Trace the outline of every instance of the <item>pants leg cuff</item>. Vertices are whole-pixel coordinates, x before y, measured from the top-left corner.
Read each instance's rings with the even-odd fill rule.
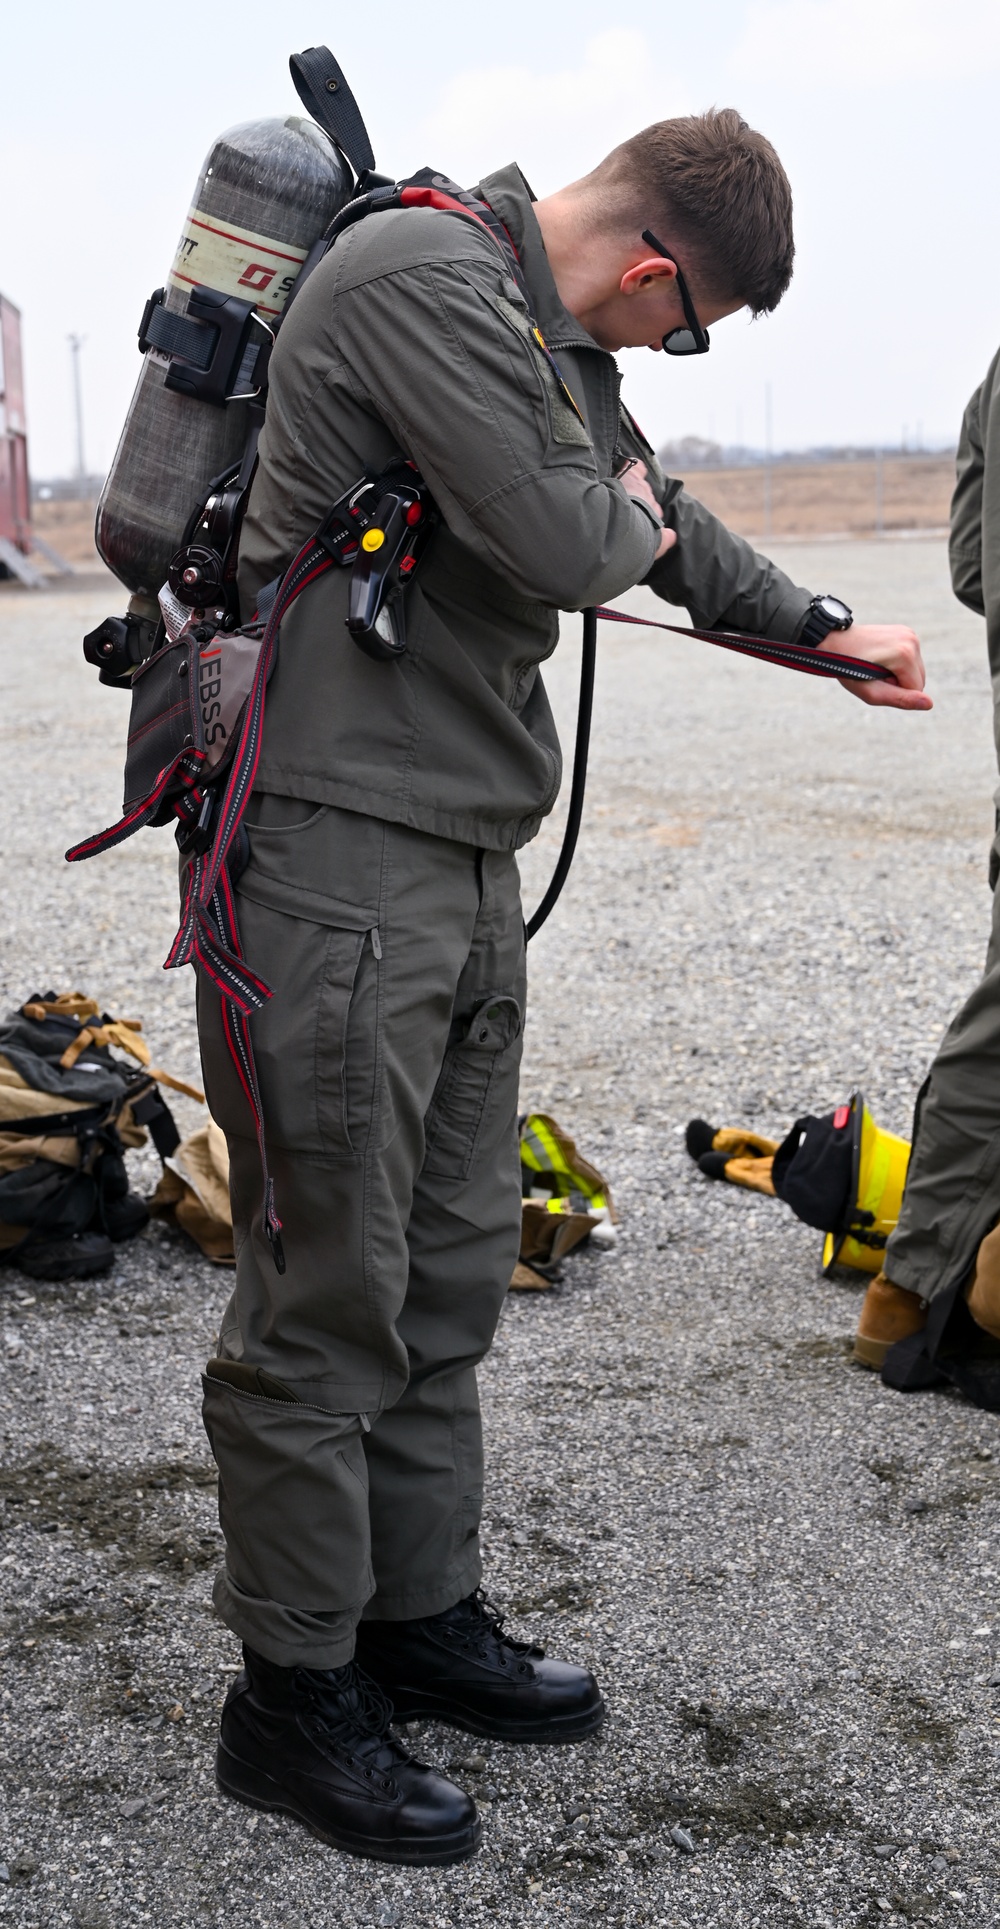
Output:
[[[931,1273],[907,1263],[904,1257],[896,1258],[888,1251],[883,1258],[882,1272],[892,1285],[917,1296],[923,1301],[930,1302],[942,1284],[947,1282],[948,1268],[936,1265]]]
[[[213,1590],[213,1603],[222,1620],[247,1646],[277,1666],[329,1669],[345,1666],[354,1656],[356,1626],[361,1617],[362,1604],[343,1612],[315,1614],[245,1593],[223,1569],[217,1576]]]

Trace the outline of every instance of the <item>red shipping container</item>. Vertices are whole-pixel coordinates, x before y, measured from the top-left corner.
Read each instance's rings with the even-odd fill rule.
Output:
[[[12,542],[26,556],[31,546],[30,499],[20,333],[20,311],[0,294],[0,537]]]

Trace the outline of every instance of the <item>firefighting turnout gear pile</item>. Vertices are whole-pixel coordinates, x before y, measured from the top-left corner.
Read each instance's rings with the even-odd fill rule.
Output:
[[[212,1118],[184,1140],[164,1163],[164,1171],[149,1207],[154,1217],[172,1220],[193,1239],[207,1257],[219,1264],[235,1264],[232,1220],[229,1191],[229,1156],[225,1136]]]
[[[615,1213],[608,1185],[600,1172],[578,1153],[575,1143],[549,1115],[527,1114],[520,1120],[520,1151],[522,1178],[522,1234],[519,1258],[511,1283],[514,1290],[545,1290],[554,1282],[560,1260],[584,1240],[591,1239],[598,1246],[610,1246],[616,1241]]]
[[[615,1210],[607,1183],[600,1171],[579,1153],[573,1139],[548,1114],[528,1113],[520,1120],[520,1150],[522,1185],[522,1232],[519,1259],[510,1284],[514,1290],[548,1290],[560,1277],[560,1262],[587,1238],[603,1249],[616,1243]],[[229,1160],[225,1137],[211,1118],[165,1159],[165,1171],[150,1205],[154,1216],[174,1219],[210,1259],[227,1265],[234,1262],[232,1221],[229,1196]]]
[[[148,1222],[148,1208],[129,1188],[123,1153],[144,1144],[150,1135],[162,1159],[176,1148],[179,1134],[158,1087],[166,1084],[200,1099],[200,1093],[151,1065],[151,1050],[142,1036],[142,1020],[113,1018],[85,994],[48,992],[34,996],[0,1022],[0,1257],[36,1279],[84,1278],[107,1270],[113,1262],[115,1243],[133,1237]]]
[[[735,1128],[716,1128],[697,1118],[687,1125],[686,1147],[705,1175],[783,1200],[801,1220],[825,1233],[821,1264],[825,1273],[835,1265],[878,1274],[887,1240],[898,1220],[910,1152],[910,1143],[879,1128],[859,1092],[829,1115],[800,1117],[781,1142]]]

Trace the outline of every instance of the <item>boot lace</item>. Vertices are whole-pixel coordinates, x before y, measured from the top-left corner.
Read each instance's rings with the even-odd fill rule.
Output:
[[[531,1674],[530,1658],[542,1658],[545,1650],[531,1642],[517,1640],[505,1630],[505,1617],[489,1599],[483,1588],[479,1588],[455,1605],[439,1623],[439,1630],[454,1644],[486,1661],[523,1675]]]
[[[391,1733],[392,1705],[375,1682],[353,1660],[338,1670],[296,1669],[296,1686],[303,1705],[301,1710],[303,1725],[325,1753],[359,1767],[365,1778],[390,1793],[394,1787],[393,1769],[411,1759],[409,1752]]]

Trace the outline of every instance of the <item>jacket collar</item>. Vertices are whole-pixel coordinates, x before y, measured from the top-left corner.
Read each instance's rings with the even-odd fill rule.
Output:
[[[539,328],[549,347],[589,347],[606,354],[562,302],[549,263],[541,231],[531,205],[536,197],[517,164],[513,163],[484,178],[475,192],[483,196],[507,229],[518,255],[531,295]]]

